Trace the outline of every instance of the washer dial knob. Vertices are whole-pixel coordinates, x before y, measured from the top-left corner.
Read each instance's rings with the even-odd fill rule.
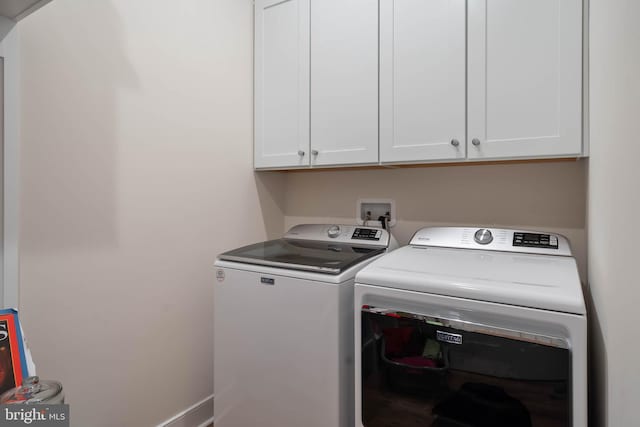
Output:
[[[336,225],[332,225],[328,230],[327,233],[328,237],[332,238],[336,238],[340,235],[341,231],[340,226]]]
[[[478,230],[477,230],[474,236],[474,240],[479,244],[483,245],[487,245],[493,241],[493,237],[491,231],[487,229],[480,229]]]

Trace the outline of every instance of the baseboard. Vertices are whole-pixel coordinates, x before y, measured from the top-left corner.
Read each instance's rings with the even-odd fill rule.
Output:
[[[175,415],[169,419],[159,424],[157,427],[205,427],[212,423],[213,423],[213,394]]]

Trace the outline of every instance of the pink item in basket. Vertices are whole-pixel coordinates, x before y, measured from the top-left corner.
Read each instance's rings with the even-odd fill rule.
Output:
[[[420,356],[408,356],[410,357],[393,358],[392,360],[399,363],[410,366],[415,367],[429,367],[434,368],[438,367],[436,361]]]

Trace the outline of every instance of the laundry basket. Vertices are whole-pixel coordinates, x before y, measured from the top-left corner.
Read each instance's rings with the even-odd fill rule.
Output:
[[[406,351],[399,354],[396,350],[395,354],[389,352],[388,339],[390,334],[386,333],[382,338],[381,356],[386,378],[390,387],[400,389],[404,391],[427,392],[434,392],[442,389],[446,384],[446,375],[449,369],[448,348],[444,345],[440,345],[441,350],[437,359],[426,359],[422,357],[422,349],[428,339],[434,339],[423,331],[416,329],[412,333],[411,342]]]

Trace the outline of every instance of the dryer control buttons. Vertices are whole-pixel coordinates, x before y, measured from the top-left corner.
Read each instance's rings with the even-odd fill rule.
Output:
[[[493,241],[493,236],[490,230],[486,229],[480,229],[475,232],[474,236],[474,240],[479,244],[483,245],[487,245]]]
[[[340,235],[341,231],[341,230],[340,226],[336,225],[333,225],[328,229],[327,233],[328,237],[332,238],[336,238]]]

